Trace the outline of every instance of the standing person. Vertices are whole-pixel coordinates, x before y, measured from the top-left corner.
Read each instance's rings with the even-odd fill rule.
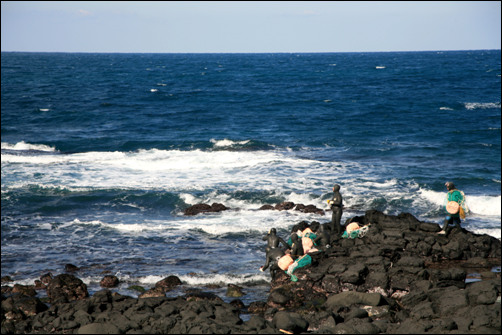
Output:
[[[337,183],[333,188],[333,196],[331,200],[328,200],[329,205],[330,204],[332,212],[331,228],[331,232],[340,235],[342,230],[341,225],[341,220],[343,209],[343,201],[342,196],[340,193],[340,187]]]
[[[445,185],[448,191],[446,195],[445,202],[445,209],[447,215],[444,221],[443,229],[437,234],[448,235],[450,230],[449,227],[450,224],[454,224],[460,228],[461,219],[465,218],[465,213],[467,210],[465,203],[465,196],[463,192],[458,190],[452,182],[446,182]]]

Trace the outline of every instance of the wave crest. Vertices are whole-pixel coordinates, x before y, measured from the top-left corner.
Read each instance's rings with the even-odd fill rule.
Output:
[[[464,104],[466,109],[471,110],[479,109],[498,108],[500,109],[501,108],[501,104],[500,102],[490,103],[480,103],[474,102],[472,103],[466,103]]]
[[[32,144],[22,141],[15,144],[14,145],[6,142],[1,142],[1,149],[4,150],[27,151],[37,151],[52,152],[56,152],[55,148],[47,145],[39,144]]]

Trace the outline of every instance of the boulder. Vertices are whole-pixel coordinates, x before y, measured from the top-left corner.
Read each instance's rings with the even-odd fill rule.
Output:
[[[283,210],[289,210],[294,208],[295,207],[295,203],[286,201],[275,205],[274,209],[282,211]]]
[[[196,215],[200,213],[219,212],[229,209],[229,208],[219,203],[213,203],[212,205],[204,204],[198,204],[191,206],[184,210],[184,215]]]
[[[100,286],[106,288],[110,288],[117,287],[119,284],[119,280],[116,276],[112,275],[106,275],[100,282]]]
[[[331,296],[327,299],[326,303],[327,307],[332,308],[339,306],[366,305],[373,306],[379,306],[383,301],[381,294],[377,293],[366,293],[351,291],[345,291]]]
[[[66,264],[65,267],[64,271],[67,272],[68,272],[72,273],[80,270],[80,268],[72,264]]]
[[[86,284],[85,284],[78,278],[72,275],[68,274],[60,274],[53,278],[50,282],[47,288],[47,294],[51,302],[52,303],[61,302],[65,302],[87,298],[89,295]]]
[[[160,288],[164,289],[164,293],[171,290],[177,286],[182,284],[181,280],[177,276],[171,275],[159,281],[155,284],[155,288]]]
[[[233,284],[229,284],[227,285],[227,289],[226,296],[229,297],[236,297],[236,298],[244,296],[245,294],[242,290],[243,288]]]
[[[280,311],[275,314],[272,321],[276,328],[299,334],[307,331],[309,323],[304,319],[297,313],[292,312]]]

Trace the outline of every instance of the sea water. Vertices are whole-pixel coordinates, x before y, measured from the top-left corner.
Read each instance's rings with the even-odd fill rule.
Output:
[[[444,218],[445,181],[453,181],[466,195],[470,212],[461,225],[469,231],[501,238],[501,50],[367,53],[193,54],[1,53],[1,273],[12,277],[15,283],[30,284],[45,273],[61,274],[68,263],[81,267],[76,275],[86,283],[91,294],[100,289],[99,283],[105,274],[116,275],[122,283],[114,290],[135,297],[139,293],[128,288],[134,284],[149,288],[168,275],[177,275],[185,285],[171,294],[182,294],[187,287],[210,288],[225,299],[226,284],[244,286],[244,303],[265,298],[270,280],[270,273],[258,271],[265,261],[263,236],[273,227],[286,240],[293,225],[301,221],[330,222],[330,211],[323,216],[295,211],[258,211],[262,205],[290,201],[326,209],[334,183],[340,185],[345,207],[342,222],[373,208],[394,216],[406,211],[423,221],[441,224]],[[225,212],[184,216],[182,211],[193,204],[217,202],[231,208]]]

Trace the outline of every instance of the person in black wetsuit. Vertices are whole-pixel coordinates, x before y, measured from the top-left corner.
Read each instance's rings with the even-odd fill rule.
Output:
[[[322,224],[316,232],[317,237],[314,239],[314,243],[319,246],[320,249],[324,251],[329,248],[330,248],[330,236],[326,230],[325,225],[326,224]]]
[[[293,233],[291,236],[292,243],[291,250],[291,255],[293,259],[296,259],[304,255],[304,251],[303,247],[302,242],[298,236],[297,233]]]
[[[333,188],[333,198],[329,202],[332,210],[331,231],[333,233],[340,235],[342,231],[341,223],[341,219],[343,210],[343,201],[342,196],[340,193],[340,186],[336,184]]]
[[[268,253],[270,249],[274,248],[278,248],[280,243],[282,243],[287,250],[290,246],[280,237],[276,235],[276,229],[272,228],[267,235],[263,237],[264,242],[266,239],[267,243],[267,246],[265,250],[266,253]]]
[[[271,278],[274,279],[279,271],[283,271],[278,267],[278,262],[281,257],[285,255],[284,251],[282,249],[278,248],[271,248],[267,251],[266,258],[266,263],[261,268],[260,266],[260,271],[265,271],[270,265],[270,270]]]

